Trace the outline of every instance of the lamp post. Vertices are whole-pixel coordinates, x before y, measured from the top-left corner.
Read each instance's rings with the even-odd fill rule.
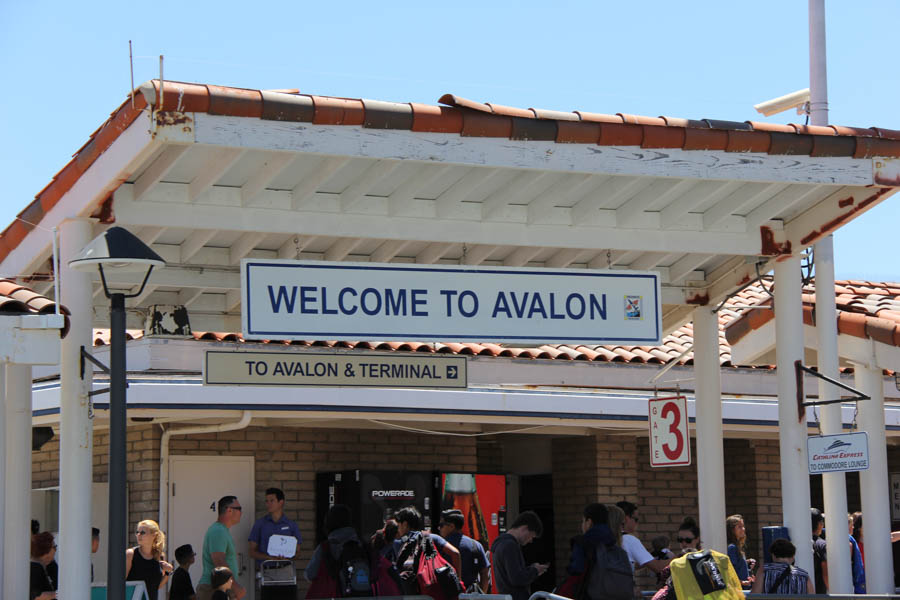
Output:
[[[109,514],[108,528],[109,536],[107,596],[108,600],[125,600],[126,498],[126,443],[127,431],[126,402],[125,299],[141,294],[154,267],[165,267],[163,259],[133,234],[120,227],[112,227],[90,242],[68,265],[75,270],[87,270],[98,267],[105,295],[110,299],[109,429],[110,433],[109,452]],[[109,291],[104,268],[111,273],[130,273],[146,271],[139,289],[134,295]]]

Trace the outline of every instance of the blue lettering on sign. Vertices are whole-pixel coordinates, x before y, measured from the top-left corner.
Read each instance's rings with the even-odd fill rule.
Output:
[[[507,292],[500,291],[497,295],[492,312],[492,319],[503,315],[507,318],[532,319],[538,317],[545,319],[565,319],[578,320],[584,318],[589,307],[589,320],[607,320],[606,294],[589,294],[587,301],[581,293],[569,293],[564,302],[557,302],[557,293],[551,292],[545,296],[539,292],[525,292],[520,295],[513,291]],[[565,307],[565,312],[559,312],[558,308]],[[549,313],[546,306],[549,305]]]
[[[277,296],[275,294],[272,286],[267,286],[273,312],[279,313],[280,311],[282,301],[284,301],[287,313],[293,313],[294,309],[294,305],[296,298],[297,290],[297,286],[292,286],[290,299],[288,299],[288,293],[285,286],[279,286]]]

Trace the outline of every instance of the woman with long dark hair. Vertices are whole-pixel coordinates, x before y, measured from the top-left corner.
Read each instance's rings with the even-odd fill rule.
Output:
[[[750,589],[753,582],[753,577],[750,572],[753,565],[750,564],[746,558],[744,550],[747,538],[745,524],[742,516],[737,514],[727,517],[726,522],[726,531],[728,544],[727,553],[738,577],[741,581],[742,589]],[[751,559],[754,564],[756,562]]]

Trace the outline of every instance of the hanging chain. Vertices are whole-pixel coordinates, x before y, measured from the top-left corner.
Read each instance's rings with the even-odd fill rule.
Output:
[[[462,256],[461,263],[465,265],[467,260],[467,244],[464,242],[462,246]]]
[[[298,261],[300,257],[301,248],[300,247],[300,237],[299,235],[295,235],[293,239],[295,247],[295,257]]]
[[[608,249],[606,254],[607,262],[607,269],[611,270],[611,249]]]
[[[854,403],[854,411],[850,428],[851,433],[857,429],[857,425],[858,407],[859,406],[858,401]]]
[[[92,396],[88,396],[88,418],[89,420],[93,420],[95,415],[94,414],[94,407],[93,403]]]
[[[818,435],[822,437],[823,434],[820,421],[818,414],[816,405],[812,405],[813,410],[813,414],[816,425],[818,431]]]

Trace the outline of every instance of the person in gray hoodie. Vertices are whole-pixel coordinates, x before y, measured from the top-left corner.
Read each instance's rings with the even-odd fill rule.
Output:
[[[543,530],[542,522],[537,514],[531,511],[527,511],[520,514],[505,533],[497,537],[491,547],[491,556],[497,588],[500,594],[510,594],[514,600],[527,600],[530,595],[530,584],[546,571],[550,564],[535,563],[526,566],[521,548],[540,536]]]

